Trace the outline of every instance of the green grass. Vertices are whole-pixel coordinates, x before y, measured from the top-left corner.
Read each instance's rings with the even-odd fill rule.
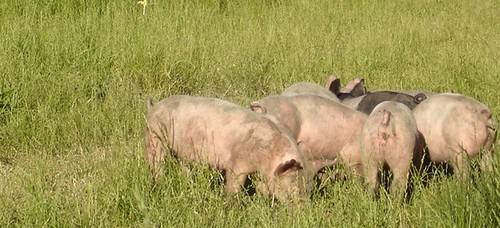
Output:
[[[345,81],[362,75],[370,88],[393,89],[424,89],[441,92],[451,89],[482,101],[492,109],[496,117],[500,116],[499,94],[500,20],[497,1],[441,1],[437,0],[407,1],[295,1],[273,0],[236,1],[222,0],[192,1],[149,1],[145,16],[137,1],[19,0],[0,2],[0,226],[24,227],[29,226],[93,226],[125,227],[150,226],[287,227],[321,226],[332,227],[358,226],[379,227],[497,227],[500,221],[500,171],[483,174],[473,182],[462,182],[447,177],[432,181],[428,186],[417,184],[412,204],[401,205],[384,196],[377,202],[369,198],[358,180],[327,184],[323,195],[315,194],[311,201],[291,206],[276,204],[261,196],[223,197],[217,174],[201,166],[187,176],[176,162],[169,162],[164,184],[155,190],[151,189],[143,149],[142,134],[145,123],[145,101],[147,97],[161,98],[175,94],[199,95],[223,98],[245,106],[251,101],[275,93],[296,82],[303,81],[322,83],[328,74],[335,73]],[[499,159],[497,155],[494,163],[498,169]]]

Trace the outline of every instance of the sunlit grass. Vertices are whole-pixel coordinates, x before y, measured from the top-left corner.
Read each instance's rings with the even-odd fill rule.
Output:
[[[161,98],[175,94],[199,95],[223,98],[245,106],[251,101],[275,93],[296,82],[303,81],[322,83],[328,74],[336,74],[345,81],[362,75],[369,87],[387,89],[425,89],[439,92],[451,90],[474,97],[488,105],[499,116],[499,18],[495,1],[366,1],[229,1],[223,0],[162,2],[97,0],[89,2],[76,0],[48,1],[19,0],[0,2],[0,161],[0,226],[130,226],[268,226],[325,226],[329,227],[360,226],[497,227],[499,222],[498,170],[481,175],[473,182],[460,182],[452,177],[437,178],[425,186],[417,183],[411,204],[400,205],[383,195],[378,201],[369,198],[358,179],[325,183],[321,193],[314,194],[311,201],[292,206],[279,205],[260,195],[229,198],[223,196],[218,173],[197,166],[193,175],[186,175],[175,162],[169,162],[164,184],[158,189],[152,190],[143,150],[142,137],[146,97]],[[499,159],[496,155],[494,164],[498,167]]]

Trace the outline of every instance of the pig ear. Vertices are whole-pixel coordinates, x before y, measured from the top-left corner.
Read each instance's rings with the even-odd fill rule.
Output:
[[[366,88],[364,85],[364,79],[360,79],[360,81],[355,85],[350,93],[353,97],[358,97],[366,94],[367,93]]]
[[[424,93],[419,93],[415,95],[414,98],[414,102],[417,104],[421,103],[423,101],[428,98],[426,96]]]
[[[302,165],[297,161],[295,159],[291,159],[291,160],[285,162],[279,165],[274,172],[275,176],[280,176],[288,172],[294,171],[298,170],[303,169]]]
[[[336,95],[340,93],[340,88],[341,84],[340,79],[332,75],[326,80],[325,87],[329,89],[332,93],[336,94]]]
[[[255,101],[250,104],[250,109],[255,112],[264,114],[266,113],[266,109],[265,108],[260,102],[256,101]]]

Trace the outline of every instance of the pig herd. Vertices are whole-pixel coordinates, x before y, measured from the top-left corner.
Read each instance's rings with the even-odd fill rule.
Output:
[[[479,158],[480,169],[488,171],[492,169],[492,157],[497,125],[490,109],[480,102],[467,96],[451,93],[435,93],[427,91],[385,91],[367,90],[362,79],[354,79],[342,87],[338,78],[330,76],[324,86],[312,83],[300,82],[284,90],[281,94],[264,97],[243,107],[221,99],[180,95],[172,96],[157,102],[147,99],[147,124],[145,131],[146,154],[152,174],[153,181],[157,182],[164,174],[165,156],[171,155],[180,161],[207,164],[212,168],[224,172],[225,194],[234,195],[241,191],[249,175],[258,174],[261,178],[256,190],[284,201],[294,199],[307,198],[313,185],[313,180],[320,170],[341,163],[363,178],[365,185],[370,194],[377,196],[381,185],[381,171],[388,168],[393,176],[389,192],[398,196],[406,192],[411,171],[418,170],[435,163],[443,163],[453,167],[454,175],[465,177],[469,174],[470,158]]]

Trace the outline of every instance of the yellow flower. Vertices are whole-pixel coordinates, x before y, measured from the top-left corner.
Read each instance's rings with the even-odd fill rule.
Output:
[[[148,1],[146,0],[141,0],[143,1],[139,1],[136,3],[143,5],[143,14],[144,16],[146,12],[146,8],[148,4]]]

